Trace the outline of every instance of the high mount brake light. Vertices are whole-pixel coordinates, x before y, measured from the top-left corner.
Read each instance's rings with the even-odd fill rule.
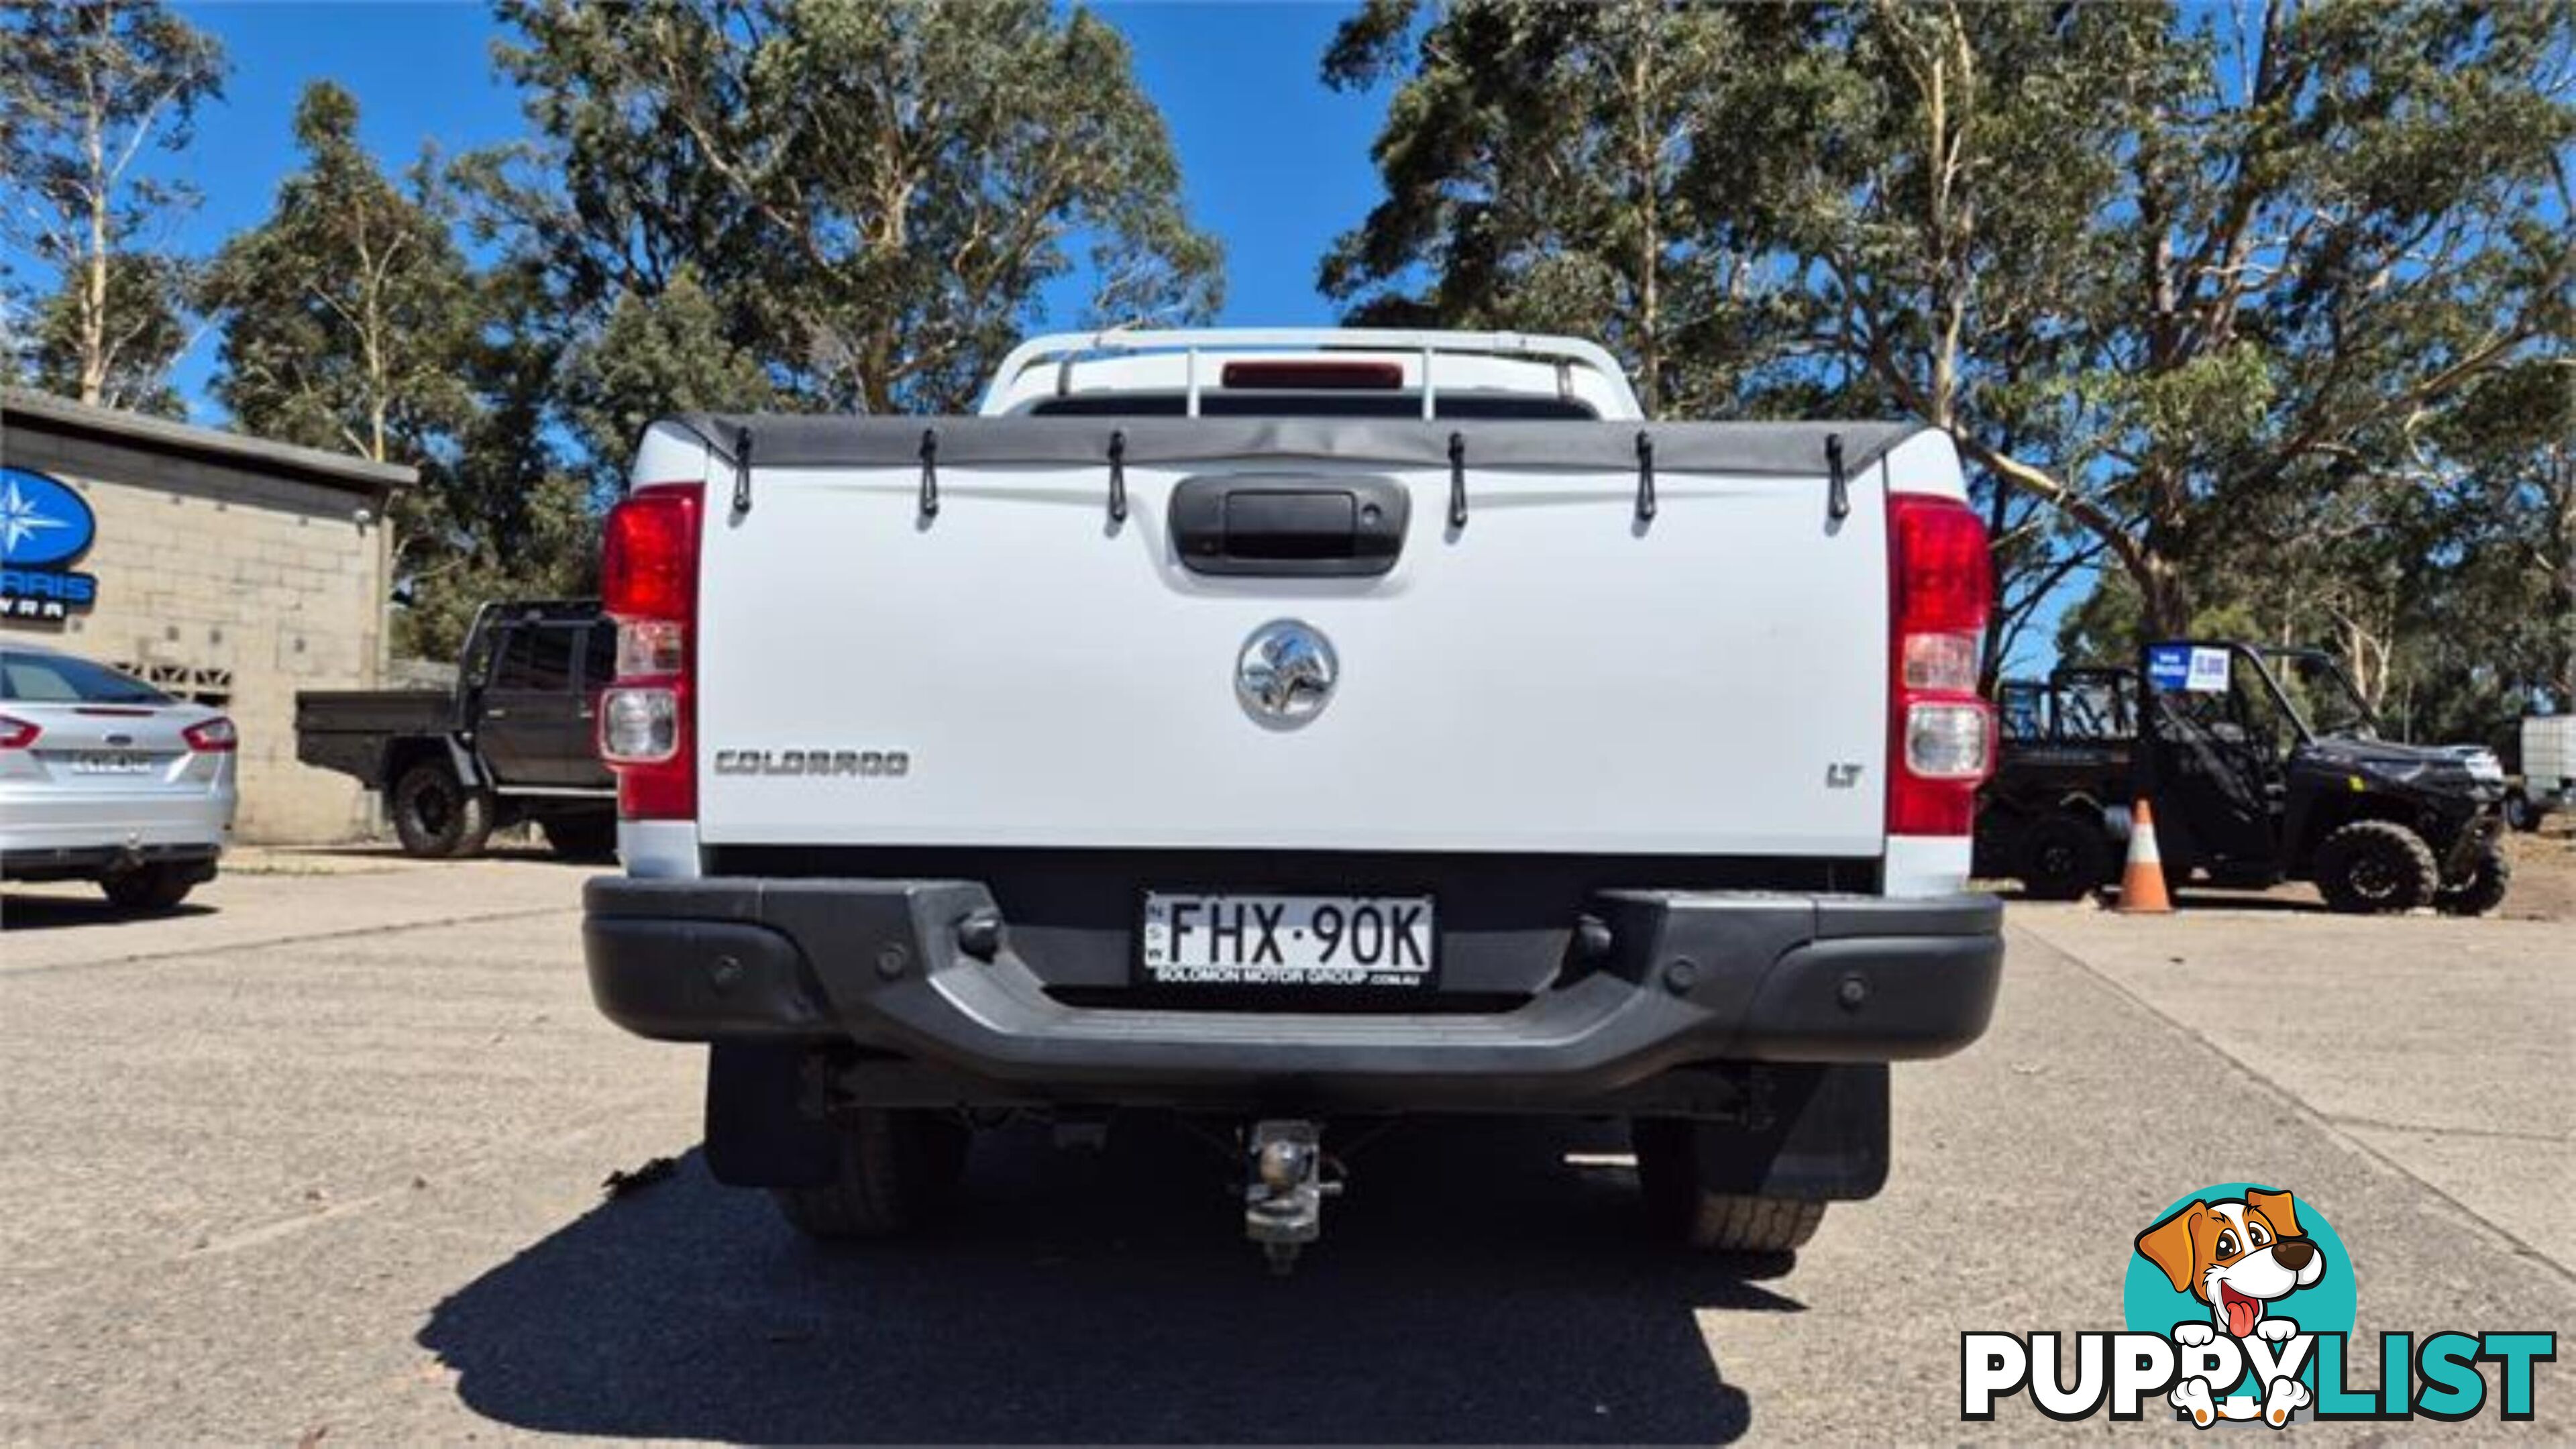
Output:
[[[1890,835],[1961,836],[1972,832],[1976,789],[1992,769],[1995,733],[1992,709],[1976,692],[1979,656],[1992,595],[1990,558],[1985,528],[1972,510],[1956,499],[1931,495],[1891,494],[1888,501],[1890,580],[1890,761],[1886,825]]]
[[[1403,366],[1392,361],[1330,360],[1226,361],[1220,371],[1220,383],[1224,388],[1334,390],[1396,390],[1403,386]]]
[[[604,610],[618,623],[617,678],[601,695],[598,710],[600,755],[618,777],[620,815],[630,820],[691,819],[696,813],[696,770],[692,745],[696,608],[703,487],[695,483],[642,487],[611,509],[603,529],[602,590]]]

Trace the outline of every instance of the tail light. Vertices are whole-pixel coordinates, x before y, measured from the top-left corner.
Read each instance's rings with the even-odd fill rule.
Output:
[[[1890,766],[1886,826],[1891,835],[1958,836],[1972,831],[1975,791],[1992,769],[1995,730],[1991,707],[1976,693],[1980,649],[1993,594],[1986,530],[1971,508],[1953,498],[1892,493],[1888,503],[1891,592]]]
[[[41,728],[34,723],[6,715],[0,715],[0,749],[12,750],[30,748],[42,732]]]
[[[602,604],[618,626],[616,678],[598,703],[599,754],[618,777],[620,815],[633,820],[692,819],[696,812],[696,771],[692,745],[694,660],[702,486],[689,484],[644,487],[612,508],[604,525]]]
[[[229,718],[218,716],[183,728],[181,735],[189,750],[196,753],[230,753],[236,750],[238,743],[238,730]]]

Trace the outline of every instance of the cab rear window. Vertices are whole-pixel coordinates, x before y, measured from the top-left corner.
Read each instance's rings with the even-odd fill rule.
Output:
[[[171,697],[132,677],[73,656],[0,651],[0,701],[149,705],[170,704]]]
[[[1263,392],[1226,393],[1212,391],[1201,393],[1201,416],[1420,418],[1420,394],[1379,393]],[[1598,416],[1588,404],[1568,399],[1504,395],[1442,394],[1433,400],[1438,419],[1496,419],[1589,421]],[[1031,415],[1094,417],[1179,417],[1186,413],[1186,398],[1177,394],[1139,393],[1077,394],[1038,402],[1027,409]]]

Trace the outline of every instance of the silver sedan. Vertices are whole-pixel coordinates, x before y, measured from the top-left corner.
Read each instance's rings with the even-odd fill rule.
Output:
[[[214,709],[173,699],[140,680],[81,658],[21,642],[0,643],[0,880],[96,880],[115,904],[138,909],[168,909],[213,875],[234,819],[236,732],[233,722]]]

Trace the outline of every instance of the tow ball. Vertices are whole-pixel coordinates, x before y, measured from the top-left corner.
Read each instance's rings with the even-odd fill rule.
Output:
[[[1304,1246],[1320,1238],[1322,1200],[1339,1192],[1342,1184],[1323,1180],[1323,1155],[1320,1148],[1321,1123],[1308,1120],[1262,1120],[1253,1125],[1248,1143],[1245,1228],[1248,1239],[1261,1245],[1273,1274],[1285,1275],[1292,1270]]]

